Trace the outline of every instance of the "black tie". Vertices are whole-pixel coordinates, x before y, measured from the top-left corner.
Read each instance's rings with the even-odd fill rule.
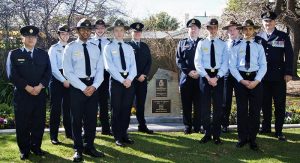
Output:
[[[91,74],[91,70],[90,61],[89,55],[86,45],[88,44],[85,43],[83,44],[82,44],[84,48],[85,63],[85,66],[86,74],[89,78]]]
[[[245,42],[247,43],[246,47],[246,51],[245,64],[245,68],[248,70],[250,67],[250,41]]]
[[[124,53],[122,46],[122,43],[121,42],[117,43],[119,44],[119,49],[121,61],[122,68],[125,72],[126,69],[126,65]]]
[[[232,47],[235,46],[236,41],[234,39],[232,42]]]
[[[216,65],[215,56],[215,52],[214,43],[213,45],[214,40],[211,40],[211,47],[210,51],[211,49],[210,54],[210,58],[211,68],[214,68]]]
[[[99,39],[99,42],[98,47],[100,51],[101,54],[101,49],[102,51],[101,46],[101,39]]]
[[[136,42],[137,46],[140,47],[140,42]]]
[[[30,56],[30,58],[32,58],[31,54],[32,52],[31,51],[27,51],[25,50],[26,55]]]

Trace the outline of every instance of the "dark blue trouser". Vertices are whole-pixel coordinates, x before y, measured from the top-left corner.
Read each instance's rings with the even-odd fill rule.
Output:
[[[136,80],[134,80],[133,85],[135,89],[135,93],[134,91],[135,97],[136,115],[139,125],[140,128],[145,128],[146,126],[146,122],[144,114],[145,108],[145,104],[147,93],[147,80],[145,80],[142,82],[140,82]]]
[[[205,131],[205,136],[209,136],[210,138],[211,134],[214,138],[216,138],[220,137],[221,131],[221,127],[222,109],[223,97],[222,99],[223,91],[223,84],[224,80],[225,79],[221,78],[217,81],[217,86],[213,87],[210,85],[205,77],[201,77],[203,78],[200,78],[200,86],[201,106],[201,117],[203,125],[203,127]],[[211,122],[211,120],[211,102],[213,105],[213,117]]]
[[[223,105],[223,114],[221,123],[223,127],[228,127],[229,125],[229,119],[231,111],[232,104],[233,92],[235,81],[234,77],[230,74],[228,76],[224,78],[224,89],[223,96],[225,103]]]
[[[121,83],[113,79],[111,81],[111,96],[112,116],[112,130],[115,140],[120,140],[124,139],[128,137],[127,132],[128,126],[129,128],[131,109],[132,105],[134,96],[134,87],[132,86],[128,88],[124,87]]]
[[[262,128],[265,130],[271,130],[272,110],[272,100],[274,100],[275,112],[274,110],[275,118],[275,132],[277,133],[281,133],[282,131],[283,126],[284,122],[286,109],[285,110],[286,102],[286,83],[283,79],[282,81],[263,81],[263,102],[262,109],[263,115]]]
[[[73,87],[71,87],[70,90],[71,113],[72,130],[74,142],[74,149],[77,151],[81,151],[82,153],[83,147],[89,149],[94,147],[94,142],[96,131],[97,120],[98,104],[98,91],[95,91],[93,95],[89,97],[88,97],[80,90]],[[82,139],[82,125],[84,129],[84,136]]]
[[[201,119],[200,100],[200,96],[199,79],[193,79],[189,77],[187,77],[185,83],[183,83],[180,87],[181,99],[182,103],[183,115],[183,122],[186,128],[191,128],[193,125],[194,129],[195,130],[200,130],[201,124]]]
[[[16,127],[16,131],[17,143],[19,147],[20,152],[24,153],[28,153],[31,149],[35,150],[36,149],[40,149],[44,132],[45,125],[46,111],[46,94],[44,88],[39,95],[33,96],[28,93],[24,90],[15,90],[14,95],[14,108]]]
[[[66,137],[67,136],[72,136],[71,124],[70,107],[70,94],[69,89],[64,87],[62,83],[53,77],[50,83],[50,99],[51,97],[50,106],[51,110],[50,111],[50,136],[51,140],[56,139],[57,139],[59,126],[60,124],[60,120],[61,112],[63,115],[63,123],[65,130]]]
[[[108,72],[106,71],[104,71],[104,81],[103,81],[98,89],[99,97],[100,115],[100,120],[102,128],[102,132],[110,132],[109,116],[108,114],[109,108],[108,108],[109,90],[109,81],[110,76]]]

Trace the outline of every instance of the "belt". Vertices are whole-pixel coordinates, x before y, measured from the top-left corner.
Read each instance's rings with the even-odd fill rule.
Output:
[[[210,77],[215,77],[217,75],[218,71],[218,69],[213,69],[215,68],[211,69],[205,69],[205,70]]]
[[[120,72],[121,76],[125,79],[128,77],[129,73],[130,72]]]
[[[239,72],[244,79],[249,80],[254,80],[255,76],[256,78],[257,71],[249,72],[239,71]]]

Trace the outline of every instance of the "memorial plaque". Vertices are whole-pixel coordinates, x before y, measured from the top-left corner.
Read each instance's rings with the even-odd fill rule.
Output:
[[[156,79],[156,97],[167,97],[168,93],[167,92],[168,87],[167,86],[168,82],[167,84],[167,79]]]
[[[171,111],[171,100],[152,100],[152,113],[170,113]]]

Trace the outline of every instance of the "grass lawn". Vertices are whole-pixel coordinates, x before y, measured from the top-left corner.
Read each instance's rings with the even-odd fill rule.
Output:
[[[196,162],[270,162],[299,162],[300,156],[300,129],[286,129],[284,131],[288,139],[288,142],[279,142],[270,135],[259,136],[257,141],[260,146],[260,151],[256,152],[250,150],[248,146],[238,149],[235,146],[237,135],[236,131],[222,135],[223,145],[218,146],[210,142],[206,144],[199,144],[198,141],[203,135],[197,134],[185,135],[181,132],[171,132],[167,133],[158,132],[153,135],[148,135],[135,132],[129,134],[135,140],[135,144],[124,148],[115,146],[113,138],[108,136],[97,135],[95,142],[96,148],[105,152],[106,156],[105,158],[93,158],[88,156],[84,156],[85,162],[144,162],[181,162],[185,163]],[[55,146],[50,143],[49,138],[49,133],[45,133],[42,149],[46,151],[47,155],[43,157],[39,157],[34,155],[30,155],[30,160],[26,162],[53,162],[57,163],[62,162],[71,162],[73,153],[72,146],[72,141],[65,139],[63,134],[59,134],[59,138],[63,143],[63,145]],[[18,148],[16,144],[16,139],[14,134],[0,134],[0,141],[1,147],[0,158],[0,162],[20,162]]]

